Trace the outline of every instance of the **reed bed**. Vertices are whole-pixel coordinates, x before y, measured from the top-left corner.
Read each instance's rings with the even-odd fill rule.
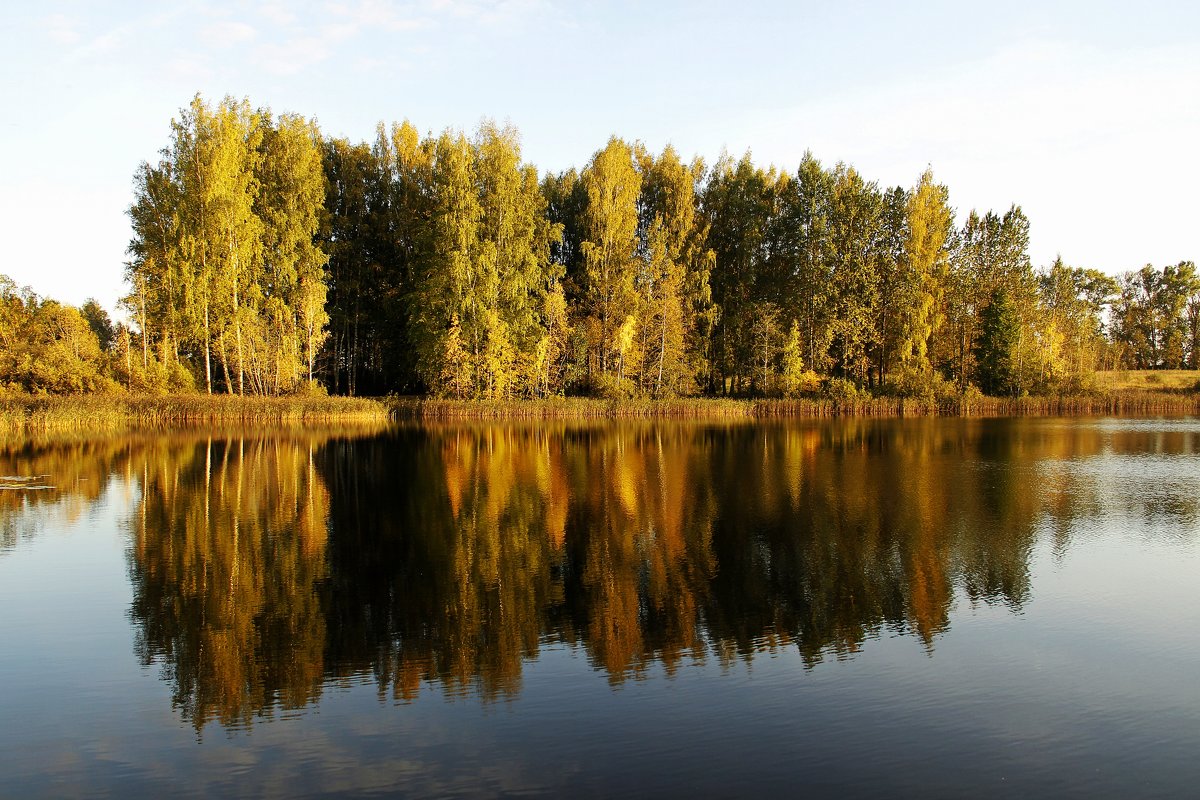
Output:
[[[394,418],[401,420],[477,420],[500,419],[526,420],[545,419],[637,419],[670,418],[752,418],[753,401],[726,399],[687,399],[653,400],[641,399],[615,400],[577,397],[506,401],[499,402],[408,397],[389,397],[386,402]]]
[[[216,395],[183,395],[156,397],[83,396],[13,397],[0,399],[0,436],[24,436],[57,433],[87,434],[152,429],[270,426],[298,426],[320,423],[356,424],[387,422],[390,414],[382,402],[361,398],[325,397],[309,398],[288,397],[274,398]]]
[[[1082,416],[1158,414],[1200,414],[1200,394],[1158,393],[1138,391],[1126,391],[1101,395],[1026,397],[1013,398],[981,396],[935,399],[882,397],[852,400],[812,399],[782,400],[760,400],[755,403],[755,416],[767,418],[856,416],[863,417],[950,416]]]
[[[692,398],[661,400],[611,400],[592,398],[559,398],[494,402],[405,397],[374,399],[337,397],[304,398],[292,397],[275,398],[195,395],[155,397],[80,396],[0,398],[0,437],[39,436],[50,434],[94,434],[146,430],[255,427],[285,428],[312,425],[380,425],[392,420],[712,419],[716,420],[802,418],[942,416],[1041,416],[1183,414],[1200,414],[1200,393],[1154,392],[1131,390],[1091,396],[997,398],[978,395],[940,399],[887,397],[767,399]]]
[[[1150,392],[1132,390],[1091,396],[998,398],[984,397],[962,402],[958,413],[964,416],[1090,416],[1115,415],[1200,414],[1200,393],[1193,394]]]
[[[1181,414],[1200,413],[1200,395],[1131,391],[1092,396],[998,398],[978,395],[940,399],[924,398],[870,397],[839,399],[818,397],[790,399],[737,399],[715,398],[657,400],[607,400],[591,398],[559,398],[500,402],[390,397],[385,402],[394,418],[402,420],[581,419],[735,419],[942,416],[1022,416],[1146,414]]]
[[[266,425],[284,423],[369,422],[386,421],[389,415],[385,406],[377,400],[365,398],[339,397],[239,397],[224,395],[198,395],[160,398],[138,398],[130,404],[139,425],[190,425],[237,424]]]

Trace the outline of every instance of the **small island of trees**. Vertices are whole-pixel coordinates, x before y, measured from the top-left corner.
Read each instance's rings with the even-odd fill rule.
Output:
[[[711,165],[613,137],[579,170],[544,175],[522,159],[518,131],[484,121],[470,138],[457,130],[423,136],[408,122],[380,127],[370,144],[324,137],[314,121],[227,98],[214,106],[197,96],[171,125],[168,146],[136,171],[124,309],[130,322],[114,324],[95,301],[76,309],[36,295],[0,275],[0,385],[6,393],[165,393],[417,395],[493,401],[575,395],[610,398],[861,396],[1062,395],[1096,392],[1098,370],[1200,368],[1200,280],[1192,261],[1128,272],[1118,278],[1057,260],[1035,271],[1028,256],[1029,221],[1020,208],[969,212],[959,225],[947,190],[928,169],[911,187],[882,187],[843,162],[828,167],[807,152],[794,173],[723,155]]]

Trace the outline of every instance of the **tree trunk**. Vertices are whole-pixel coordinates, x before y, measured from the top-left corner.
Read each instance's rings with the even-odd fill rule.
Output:
[[[662,321],[660,337],[660,345],[656,397],[661,397],[662,393],[663,375],[663,369],[665,350],[666,316],[665,308],[662,317]]]
[[[225,379],[226,388],[227,394],[233,395],[234,391],[228,361],[229,361],[227,351],[225,344],[225,337],[223,333],[218,339],[218,351],[220,356]]]
[[[146,306],[145,287],[143,279],[141,289],[141,312],[142,320],[141,324],[142,334],[143,356],[143,369],[148,371],[148,335]]]
[[[211,355],[211,339],[209,317],[209,308],[207,299],[206,298],[204,309],[205,352],[205,368],[207,392],[210,396],[212,393],[212,378]]]

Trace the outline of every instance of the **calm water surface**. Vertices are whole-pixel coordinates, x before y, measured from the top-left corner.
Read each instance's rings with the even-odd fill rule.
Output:
[[[426,426],[362,436],[331,432],[146,437],[0,448],[0,474],[41,477],[49,488],[0,490],[0,796],[84,795],[611,795],[1197,796],[1200,778],[1200,420],[1190,419],[840,421],[760,425],[651,424]]]

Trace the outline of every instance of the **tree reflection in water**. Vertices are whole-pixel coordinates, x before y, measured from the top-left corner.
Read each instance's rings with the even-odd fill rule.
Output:
[[[1112,433],[1097,425],[1057,429],[1020,420],[934,420],[713,425],[693,423],[425,425],[364,437],[327,434],[148,438],[85,450],[53,449],[21,456],[24,471],[78,477],[80,503],[112,475],[125,475],[141,492],[131,519],[130,569],[135,595],[131,611],[143,663],[160,665],[178,707],[197,729],[212,719],[227,727],[316,702],[327,685],[373,678],[381,696],[410,701],[430,682],[451,696],[512,697],[520,692],[523,665],[547,646],[579,647],[613,684],[640,678],[656,665],[669,675],[689,661],[715,660],[724,665],[794,646],[807,666],[852,654],[886,630],[913,636],[930,652],[950,623],[954,599],[1019,608],[1030,599],[1028,559],[1043,524],[1065,549],[1072,520],[1098,512],[1105,500],[1096,473],[1065,467],[1109,451],[1146,447],[1137,431]],[[1195,452],[1195,434],[1184,431],[1151,444],[1163,452]],[[1196,517],[1196,507],[1157,507],[1148,495],[1144,512]]]
[[[211,718],[227,726],[247,723],[253,715],[275,708],[301,708],[319,697],[323,680],[326,625],[318,591],[328,578],[327,549],[329,494],[315,468],[313,439],[239,438],[203,440],[146,454],[141,466],[142,500],[133,518],[132,577],[135,591],[131,614],[137,629],[137,649],[144,664],[160,663],[173,688],[173,701],[198,728]]]

